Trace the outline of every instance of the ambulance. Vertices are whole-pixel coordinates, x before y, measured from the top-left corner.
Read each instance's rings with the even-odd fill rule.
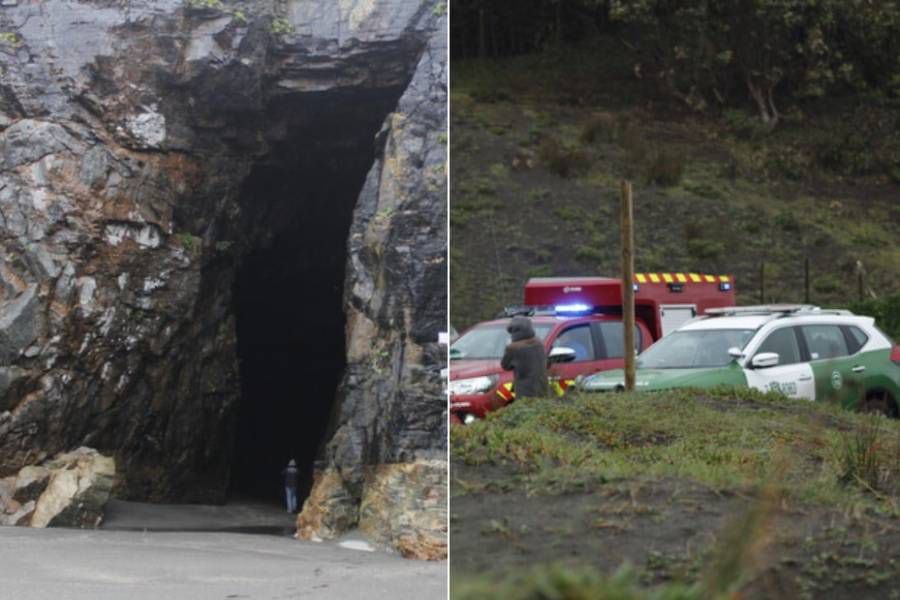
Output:
[[[567,277],[563,278],[532,278],[525,284],[523,305],[507,307],[499,318],[478,324],[465,331],[450,347],[450,407],[452,424],[469,423],[514,401],[513,374],[500,368],[500,360],[510,339],[506,328],[512,316],[523,315],[530,317],[536,334],[543,341],[548,357],[551,389],[561,396],[570,388],[578,377],[623,367],[622,279],[603,277]],[[635,301],[635,345],[638,352],[646,349],[657,340],[710,309],[734,306],[736,298],[734,276],[691,273],[638,273],[632,283]]]

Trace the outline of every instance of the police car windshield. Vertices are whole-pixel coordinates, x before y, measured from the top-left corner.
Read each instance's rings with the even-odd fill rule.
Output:
[[[737,347],[743,349],[756,331],[751,329],[723,329],[721,330],[699,330],[677,331],[662,338],[643,353],[637,360],[637,367],[647,369],[688,368],[699,368],[720,367],[729,364],[733,359],[728,353],[728,348]]]
[[[465,359],[498,359],[502,358],[505,348],[510,342],[510,336],[506,330],[506,324],[491,325],[475,327],[464,334],[450,346],[450,360]],[[541,324],[532,322],[537,337],[543,341],[552,328],[552,324]]]

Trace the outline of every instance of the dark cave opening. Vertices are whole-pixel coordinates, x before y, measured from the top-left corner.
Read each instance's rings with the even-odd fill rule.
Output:
[[[354,207],[375,157],[375,136],[388,113],[393,109],[403,88],[347,92],[330,92],[274,102],[267,113],[277,125],[270,151],[255,164],[241,189],[241,256],[234,287],[241,394],[231,456],[230,496],[275,502],[283,499],[282,471],[290,458],[296,459],[301,475],[299,506],[309,493],[315,460],[328,432],[345,358],[343,291],[348,238]]]

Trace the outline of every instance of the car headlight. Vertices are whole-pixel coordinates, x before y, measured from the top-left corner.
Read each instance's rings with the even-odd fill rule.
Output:
[[[451,395],[464,395],[481,393],[486,392],[493,388],[497,384],[498,377],[494,375],[489,376],[485,376],[456,380],[450,382],[450,391]]]
[[[477,419],[474,415],[470,414],[466,414],[464,418],[463,419],[463,423],[467,425],[474,423]]]

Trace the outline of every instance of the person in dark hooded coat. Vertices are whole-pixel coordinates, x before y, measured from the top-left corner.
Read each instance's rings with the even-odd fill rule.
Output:
[[[501,361],[501,365],[504,370],[512,370],[514,374],[513,390],[517,398],[530,397],[545,397],[549,396],[547,368],[547,358],[542,341],[536,337],[530,318],[522,316],[517,316],[512,318],[507,328],[512,340],[507,346]]]
[[[291,459],[286,467],[282,472],[285,488],[285,497],[287,508],[287,512],[294,513],[298,511],[298,505],[297,488],[299,480],[299,472],[295,460]]]

